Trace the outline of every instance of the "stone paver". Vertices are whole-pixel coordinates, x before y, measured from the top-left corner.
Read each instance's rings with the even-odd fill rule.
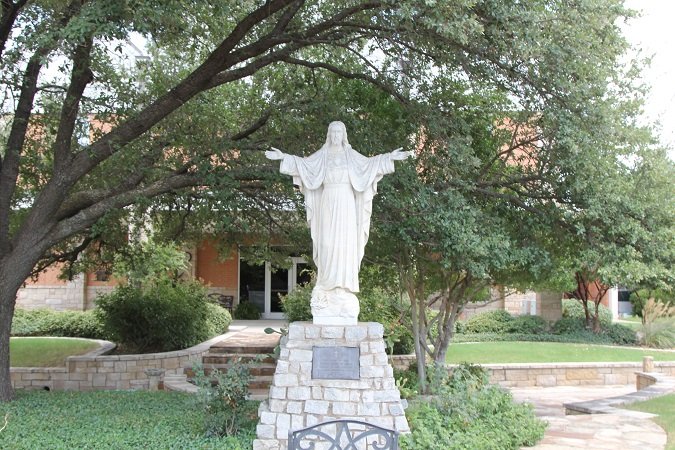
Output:
[[[515,400],[533,404],[537,415],[549,423],[544,439],[534,447],[527,447],[532,450],[599,449],[616,450],[664,450],[667,438],[664,430],[647,418],[641,418],[620,414],[565,415],[563,403],[586,401],[628,394],[635,391],[634,385],[620,385],[618,386],[569,386],[545,388],[511,388]]]

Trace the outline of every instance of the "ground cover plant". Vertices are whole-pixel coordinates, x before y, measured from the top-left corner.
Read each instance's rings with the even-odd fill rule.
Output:
[[[255,433],[257,402],[248,402],[240,415],[247,423],[237,435],[225,437],[207,437],[204,433],[202,411],[195,407],[194,395],[170,392],[122,391],[78,392],[53,392],[31,391],[18,393],[15,401],[3,405],[0,409],[0,420],[7,414],[7,426],[0,434],[0,448],[18,450],[47,449],[139,449],[218,449],[239,450],[250,449]]]
[[[525,363],[585,362],[623,362],[627,361],[640,362],[643,356],[652,356],[655,361],[675,361],[675,352],[611,346],[573,343],[539,342],[508,342],[456,343],[450,346],[447,356],[446,363],[457,364],[464,361],[476,364]]]
[[[65,365],[65,359],[69,356],[79,355],[87,353],[99,347],[98,343],[93,341],[81,339],[59,338],[37,338],[12,338],[10,341],[10,363],[12,367],[56,367]]]
[[[429,367],[427,373],[431,376],[428,384],[433,395],[420,398],[412,401],[406,413],[412,433],[401,437],[401,449],[428,449],[432,450],[467,449],[493,449],[508,450],[533,445],[543,437],[545,424],[535,417],[531,406],[514,402],[509,392],[498,386],[489,384],[487,371],[480,367],[466,364],[456,367],[450,375],[446,370]]]
[[[656,398],[646,401],[625,406],[626,409],[641,411],[659,415],[653,420],[667,432],[668,438],[666,450],[675,450],[675,394],[671,394],[665,396]]]

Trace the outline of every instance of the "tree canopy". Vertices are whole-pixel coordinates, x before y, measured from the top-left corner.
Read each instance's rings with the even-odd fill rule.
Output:
[[[185,2],[178,0],[71,0],[3,1],[0,19],[0,80],[3,90],[3,137],[0,149],[0,400],[10,399],[8,342],[17,289],[33,271],[55,261],[76,261],[82,251],[111,233],[114,225],[158,211],[168,233],[205,228],[250,232],[279,227],[277,210],[292,211],[299,198],[264,159],[261,151],[272,145],[300,155],[315,150],[329,120],[345,121],[353,147],[366,154],[405,145],[419,150],[418,167],[383,185],[381,202],[405,213],[413,228],[421,223],[432,227],[412,234],[410,227],[383,227],[380,233],[398,233],[406,245],[430,242],[428,249],[442,264],[487,280],[504,270],[534,273],[531,266],[547,259],[538,248],[555,248],[550,230],[574,230],[575,211],[584,207],[577,194],[603,179],[581,175],[582,168],[599,172],[640,151],[649,152],[649,133],[634,124],[641,99],[631,71],[625,70],[619,60],[627,48],[617,23],[632,15],[619,0],[586,1],[428,0],[296,0]],[[149,42],[148,60],[124,61],[117,48],[134,32]]]

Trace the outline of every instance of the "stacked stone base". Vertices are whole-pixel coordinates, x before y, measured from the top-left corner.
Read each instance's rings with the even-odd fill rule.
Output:
[[[342,419],[359,420],[404,433],[410,432],[400,397],[386,353],[382,325],[378,323],[360,323],[356,325],[327,326],[303,322],[290,323],[288,335],[282,339],[280,356],[269,395],[269,400],[261,404],[259,411],[259,423],[257,427],[257,438],[253,444],[253,450],[286,450],[289,430],[297,430],[331,420]],[[359,380],[327,379],[312,379],[313,347],[359,347]]]

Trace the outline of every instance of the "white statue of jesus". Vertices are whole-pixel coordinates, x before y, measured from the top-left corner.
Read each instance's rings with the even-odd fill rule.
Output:
[[[358,323],[359,303],[354,293],[360,292],[358,275],[366,244],[368,240],[373,198],[377,191],[377,184],[385,174],[394,172],[394,160],[404,160],[414,154],[399,148],[391,152],[369,157],[363,156],[349,145],[345,125],[337,120],[329,125],[325,144],[315,153],[305,158],[286,154],[275,148],[264,153],[270,160],[281,160],[280,172],[292,176],[294,184],[298,185],[305,198],[306,214],[313,244],[313,258],[318,270],[317,281],[312,293],[311,306],[314,323],[324,325],[354,325]]]

